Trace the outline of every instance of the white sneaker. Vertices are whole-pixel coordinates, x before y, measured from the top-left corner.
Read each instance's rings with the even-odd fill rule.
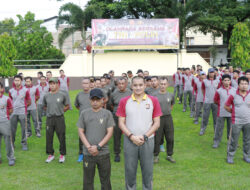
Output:
[[[54,160],[55,156],[54,158],[54,155],[49,155],[45,162],[48,163],[49,163]]]
[[[65,156],[64,155],[60,155],[59,159],[59,163],[64,163],[65,159]]]

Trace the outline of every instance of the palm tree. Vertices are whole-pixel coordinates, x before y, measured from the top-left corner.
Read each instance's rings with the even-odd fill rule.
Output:
[[[56,24],[56,28],[58,29],[59,25],[62,24],[66,24],[69,26],[65,28],[64,28],[61,33],[60,32],[58,39],[60,49],[61,48],[63,44],[67,37],[68,37],[77,31],[79,31],[81,32],[81,36],[84,42],[86,41],[86,35],[85,31],[86,29],[84,11],[81,7],[72,3],[67,3],[60,7],[59,14]]]

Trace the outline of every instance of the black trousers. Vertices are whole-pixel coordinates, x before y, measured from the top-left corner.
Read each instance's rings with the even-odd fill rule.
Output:
[[[120,154],[121,150],[121,140],[122,132],[118,125],[118,117],[114,115],[113,115],[116,127],[115,125],[114,130],[114,153],[116,154]]]
[[[66,126],[65,125],[65,120],[63,115],[61,116],[57,116],[47,117],[46,124],[46,153],[50,155],[52,155],[54,154],[53,143],[54,132],[56,132],[60,145],[60,146],[59,150],[61,155],[66,155],[66,147],[65,130]]]
[[[158,130],[156,131],[155,136],[155,137],[154,155],[157,156],[158,156],[160,151],[160,147],[162,136],[163,134],[166,140],[166,144],[167,154],[168,156],[172,156],[173,155],[174,141],[174,129],[173,120],[171,115],[164,115],[166,116],[161,116],[160,121],[160,126]]]
[[[83,154],[83,143],[80,138],[79,136],[79,154]]]
[[[83,190],[94,190],[94,179],[96,168],[97,165],[100,180],[101,184],[101,190],[110,190],[112,189],[110,180],[111,172],[110,154],[109,153],[104,155],[98,156],[90,156],[86,155],[84,156],[83,165],[83,173],[84,171],[83,178]]]

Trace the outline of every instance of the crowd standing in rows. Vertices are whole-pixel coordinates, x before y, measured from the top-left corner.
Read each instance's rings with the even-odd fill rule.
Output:
[[[199,135],[204,135],[209,121],[210,112],[212,111],[214,131],[213,148],[218,148],[221,141],[225,121],[227,121],[227,135],[228,141],[227,160],[230,164],[234,163],[233,157],[236,151],[240,131],[243,131],[243,160],[250,164],[250,96],[249,92],[250,68],[243,73],[240,68],[210,68],[207,73],[203,71],[201,65],[191,68],[179,68],[173,76],[174,86],[174,94],[168,93],[167,88],[169,84],[167,77],[150,76],[148,71],[138,70],[135,77],[131,70],[115,78],[112,70],[101,77],[87,77],[82,79],[82,91],[77,94],[74,104],[79,111],[79,119],[77,123],[79,138],[79,153],[78,162],[83,162],[84,175],[83,180],[83,189],[94,189],[95,168],[98,167],[102,189],[112,189],[110,179],[111,171],[110,154],[108,142],[113,135],[114,141],[114,162],[120,162],[122,133],[124,137],[123,145],[125,170],[125,185],[128,190],[136,189],[136,179],[138,159],[141,165],[143,190],[152,189],[153,165],[159,162],[159,152],[165,150],[163,146],[165,137],[166,143],[166,159],[172,163],[176,162],[173,157],[174,149],[174,125],[171,113],[176,100],[183,105],[183,112],[190,110],[190,117],[194,119],[194,124],[198,126],[200,117],[201,122]],[[22,74],[16,75],[8,97],[4,95],[4,86],[0,83],[0,143],[3,135],[6,146],[6,151],[10,166],[16,165],[14,155],[16,131],[18,122],[21,126],[21,143],[23,152],[28,150],[27,138],[33,136],[30,118],[32,119],[36,137],[41,138],[42,122],[42,117],[46,115],[46,152],[48,156],[45,163],[49,163],[55,159],[53,144],[54,132],[57,136],[60,144],[59,150],[60,154],[59,159],[60,164],[65,162],[66,148],[65,132],[66,127],[64,113],[68,110],[72,109],[69,96],[69,78],[60,69],[60,78],[53,78],[49,70],[45,77],[42,72],[38,72],[36,85],[32,80],[32,76],[23,78]]]

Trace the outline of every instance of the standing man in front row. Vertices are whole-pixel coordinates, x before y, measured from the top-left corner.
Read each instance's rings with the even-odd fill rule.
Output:
[[[231,138],[229,138],[229,145],[227,155],[227,161],[230,165],[234,163],[233,158],[236,152],[236,150],[238,145],[238,141],[240,134],[241,130],[243,133],[243,160],[248,163],[250,163],[250,92],[248,89],[249,84],[249,80],[244,76],[238,79],[238,89],[235,95],[230,95],[225,104],[225,108],[227,111],[232,113],[232,119]]]
[[[111,112],[103,108],[104,97],[103,93],[101,89],[94,89],[90,91],[90,96],[91,108],[86,109],[81,112],[80,117],[77,124],[78,128],[78,132],[81,139],[84,145],[83,148],[84,158],[83,169],[84,173],[83,182],[83,190],[94,190],[94,183],[95,169],[97,164],[101,185],[101,190],[112,190],[110,179],[111,173],[110,152],[109,154],[108,141],[112,137],[114,122]]]
[[[132,79],[132,86],[133,94],[130,96],[121,99],[118,108],[116,115],[119,117],[119,128],[123,131],[124,135],[124,148],[125,170],[125,181],[127,190],[136,190],[136,177],[138,162],[139,159],[140,161],[142,176],[143,190],[152,190],[153,171],[154,145],[154,135],[155,131],[159,128],[160,124],[160,117],[162,114],[161,110],[160,105],[156,97],[146,95],[144,91],[146,86],[143,77],[137,76]]]
[[[154,159],[154,163],[158,163],[159,161],[159,156],[160,149],[161,139],[165,137],[167,144],[166,142],[167,157],[166,159],[172,163],[175,163],[175,160],[172,158],[174,145],[174,128],[173,121],[171,113],[171,111],[175,102],[175,97],[172,93],[167,92],[168,82],[167,78],[163,77],[164,78],[160,78],[160,90],[152,95],[157,97],[160,104],[163,115],[160,118],[160,126],[158,130],[156,131],[155,136],[155,141],[154,154],[155,158]]]
[[[69,108],[69,101],[67,96],[64,92],[60,91],[59,90],[58,79],[56,78],[50,78],[49,82],[50,92],[44,95],[43,104],[44,109],[46,109],[47,118],[46,123],[46,153],[49,155],[46,161],[48,163],[55,159],[54,155],[53,142],[54,132],[56,132],[58,138],[60,143],[60,153],[59,162],[62,163],[65,161],[66,150],[65,133],[65,127],[66,129],[65,123],[64,112],[66,112]]]

